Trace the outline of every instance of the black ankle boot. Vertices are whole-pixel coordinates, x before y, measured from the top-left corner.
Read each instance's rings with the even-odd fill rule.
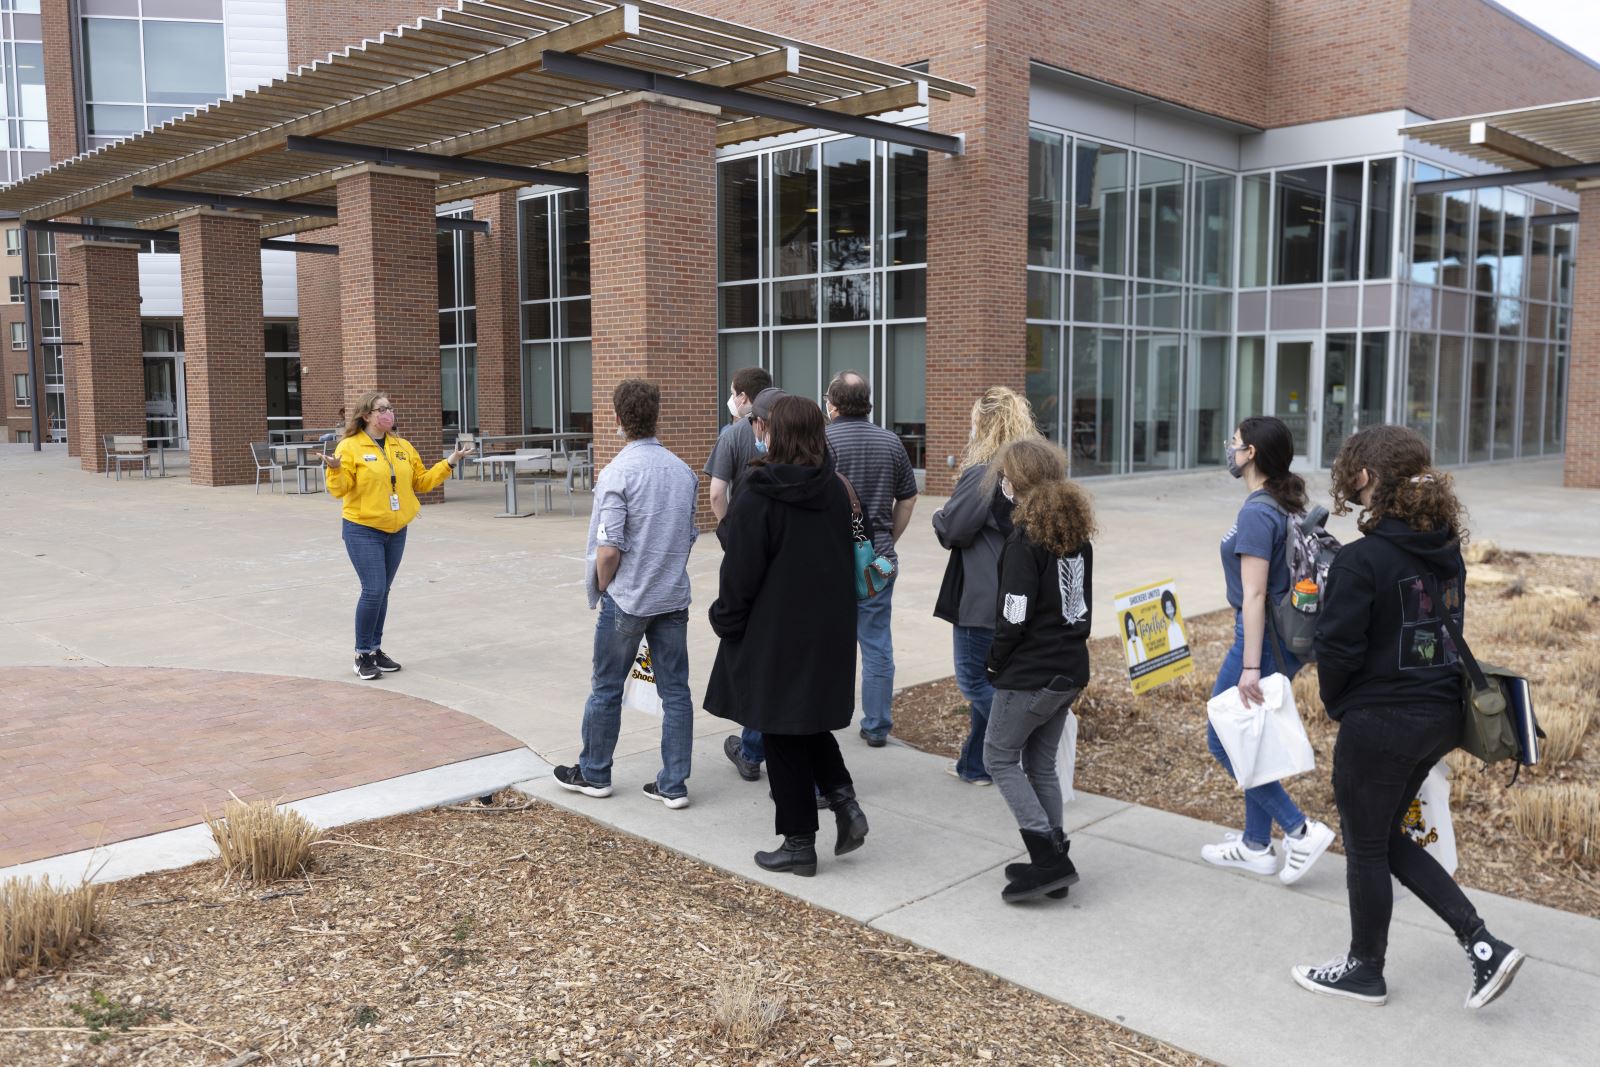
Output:
[[[829,807],[834,812],[837,826],[837,836],[835,855],[844,855],[863,846],[868,830],[867,820],[855,798],[853,788],[848,786],[828,792],[825,796]]]
[[[1032,862],[1019,862],[1006,865],[1004,873],[1008,883],[1016,881],[1032,868]],[[1065,887],[1050,891],[1046,895],[1052,899],[1062,899],[1068,896],[1069,888]],[[1052,834],[1064,834],[1064,831],[1058,828],[1053,828]]]
[[[778,849],[770,852],[756,852],[755,861],[764,869],[776,872],[788,872],[804,877],[814,876],[817,868],[817,858],[814,834],[788,835]]]
[[[1021,876],[1009,882],[1001,894],[1005,902],[1015,902],[1065,890],[1078,881],[1079,877],[1068,855],[1070,844],[1062,830],[1054,829],[1048,835],[1024,830],[1021,835],[1032,861]]]

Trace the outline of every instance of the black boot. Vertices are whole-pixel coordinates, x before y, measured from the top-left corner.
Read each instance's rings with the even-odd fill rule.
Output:
[[[1032,861],[1022,876],[1009,882],[1001,894],[1005,902],[1015,902],[1066,889],[1080,879],[1068,855],[1070,843],[1059,828],[1045,834],[1023,830],[1021,834]]]
[[[770,852],[756,852],[755,861],[764,869],[776,872],[788,872],[804,877],[814,876],[817,868],[817,855],[815,849],[815,834],[787,835],[778,849]]]
[[[1013,882],[1023,877],[1025,873],[1031,870],[1032,866],[1031,862],[1019,862],[1006,865],[1004,869],[1004,874],[1008,882]],[[1050,891],[1046,895],[1052,899],[1062,899],[1067,897],[1069,892],[1069,886]],[[1064,834],[1063,830],[1056,828],[1052,830],[1052,834]]]
[[[867,819],[856,801],[853,787],[845,786],[825,794],[828,806],[834,812],[837,825],[837,838],[834,855],[844,855],[857,849],[863,845],[868,831]]]

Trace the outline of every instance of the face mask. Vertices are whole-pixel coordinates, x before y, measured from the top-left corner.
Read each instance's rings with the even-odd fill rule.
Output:
[[[1008,502],[1014,503],[1015,500],[1011,485],[1008,479],[1002,478],[999,484],[999,488],[1001,493]]]
[[[1237,449],[1230,447],[1227,453],[1226,465],[1231,476],[1236,479],[1241,478],[1243,473],[1243,467],[1238,464],[1235,454],[1243,448]]]
[[[766,454],[768,450],[767,442],[763,439],[757,437],[755,444],[755,449],[758,454]]]
[[[727,402],[727,408],[731,417],[735,420],[740,419],[740,406],[736,396],[730,396]]]

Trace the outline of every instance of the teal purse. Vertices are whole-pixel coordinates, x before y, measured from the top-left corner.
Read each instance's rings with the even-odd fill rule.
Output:
[[[847,491],[852,509],[851,526],[855,590],[858,601],[867,600],[883,590],[896,572],[896,565],[888,559],[877,554],[875,547],[869,520],[850,481],[841,474],[837,474]]]

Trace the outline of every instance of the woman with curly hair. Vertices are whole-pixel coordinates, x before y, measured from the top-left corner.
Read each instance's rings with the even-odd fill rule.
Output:
[[[994,459],[991,473],[1003,497],[1014,503],[1013,528],[1001,553],[995,632],[985,667],[995,692],[984,747],[985,764],[1018,823],[1030,862],[1009,865],[1002,900],[1014,902],[1048,894],[1060,898],[1078,878],[1063,825],[1064,802],[1057,767],[1058,748],[1073,701],[1088,683],[1094,514],[1087,494],[1066,477],[1066,455],[1056,446],[1039,438],[1025,438],[1006,445]]]
[[[992,459],[1009,442],[1040,436],[1028,400],[1008,387],[994,386],[985,391],[971,407],[971,437],[963,457],[960,476],[948,502],[933,515],[932,523],[940,544],[951,553],[933,615],[952,624],[955,676],[961,693],[969,702],[969,733],[948,773],[963,782],[984,786],[993,784],[983,757],[987,724],[994,692],[987,679],[985,664],[994,635],[997,573],[1001,551],[1012,528],[1012,503],[995,490],[996,479],[988,477]]]
[[[1333,783],[1342,825],[1351,926],[1349,951],[1318,967],[1294,967],[1294,981],[1313,992],[1381,1005],[1386,1000],[1384,964],[1393,903],[1391,874],[1448,924],[1467,953],[1474,974],[1464,1007],[1481,1008],[1507,989],[1524,957],[1521,951],[1493,937],[1455,881],[1402,827],[1404,818],[1433,764],[1459,744],[1463,726],[1463,685],[1461,667],[1445,621],[1447,611],[1459,629],[1467,587],[1461,549],[1467,534],[1449,475],[1432,468],[1428,446],[1416,432],[1403,426],[1381,425],[1362,430],[1345,442],[1331,470],[1336,512],[1347,515],[1359,503],[1361,539],[1341,549],[1330,570],[1315,640],[1322,700],[1339,730],[1334,752]]]

